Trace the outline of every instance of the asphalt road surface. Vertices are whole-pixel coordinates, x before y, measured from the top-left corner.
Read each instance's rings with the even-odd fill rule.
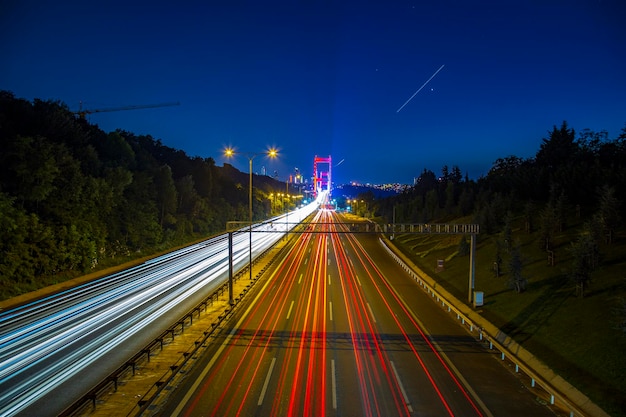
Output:
[[[519,416],[554,416],[554,412],[536,400],[536,395],[523,386],[519,379],[501,364],[499,355],[485,348],[443,310],[387,255],[377,237],[371,234],[329,233],[338,228],[346,230],[347,225],[331,224],[341,220],[336,213],[321,210],[315,220],[322,223],[310,233],[302,233],[289,253],[267,280],[259,284],[252,300],[211,343],[205,355],[173,391],[157,413],[164,416]]]
[[[317,209],[318,203],[314,202],[287,215],[274,218],[272,222],[246,226],[250,233],[234,232],[231,246],[226,234],[156,257],[126,270],[18,304],[0,311],[0,416],[56,416],[104,379],[227,280],[230,260],[236,270],[275,244],[289,228],[299,223]],[[285,221],[289,216],[291,225]]]

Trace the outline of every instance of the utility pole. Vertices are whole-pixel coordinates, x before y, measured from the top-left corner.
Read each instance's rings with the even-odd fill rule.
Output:
[[[469,278],[468,302],[471,305],[473,301],[475,284],[475,256],[476,238],[476,234],[471,233],[470,236],[470,255]]]

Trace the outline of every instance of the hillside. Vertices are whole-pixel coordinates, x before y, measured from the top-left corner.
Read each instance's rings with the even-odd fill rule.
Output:
[[[623,214],[626,210],[626,127],[617,138],[584,129],[577,133],[565,122],[549,130],[534,158],[500,157],[486,176],[477,180],[463,178],[460,167],[442,167],[441,176],[424,169],[415,185],[386,197],[365,189],[354,199],[338,199],[340,205],[352,205],[355,213],[389,223],[426,223],[455,221],[480,224],[477,258],[477,289],[486,292],[484,315],[614,415],[623,415],[626,408],[626,361],[622,354],[626,345],[626,279],[626,231]],[[60,102],[16,99],[11,92],[0,91],[0,298],[4,299],[90,272],[191,242],[223,231],[228,220],[248,220],[249,176],[228,164],[218,168],[212,158],[189,157],[184,151],[167,147],[158,139],[119,130],[107,133],[81,119]],[[438,278],[450,290],[465,300],[467,283],[467,242],[465,237],[401,236],[396,240],[413,260]],[[273,201],[287,186],[267,176],[253,175],[253,219],[264,219],[284,210],[291,200]],[[437,272],[434,265],[444,259],[445,269]]]
[[[10,92],[0,91],[0,298],[8,298],[83,274],[190,242],[223,231],[228,221],[249,219],[249,175],[227,164],[219,168],[213,159],[187,155],[184,151],[165,146],[159,139],[120,130],[108,133],[74,115],[64,103],[38,100],[31,102],[14,97]],[[253,218],[259,220],[271,217],[278,208],[270,203],[269,193],[285,191],[285,184],[267,176],[254,175],[253,190]]]
[[[621,228],[614,244],[602,246],[602,265],[595,272],[584,297],[579,294],[568,276],[574,261],[570,243],[583,225],[573,219],[569,226],[555,237],[554,249],[556,262],[552,266],[541,245],[539,232],[526,233],[522,217],[512,221],[511,237],[519,249],[522,261],[522,273],[527,279],[525,290],[519,294],[510,286],[512,251],[502,250],[503,234],[479,235],[476,257],[476,290],[485,292],[485,304],[480,310],[485,317],[547,364],[553,369],[613,415],[625,415],[626,405],[626,358],[623,354],[626,344],[624,335],[626,287],[623,272],[626,268],[626,232]],[[459,236],[405,235],[396,237],[395,243],[421,267],[461,300],[467,299],[469,256],[459,254]],[[500,276],[495,276],[494,261],[499,255],[502,259]],[[445,268],[441,270],[437,268],[437,260],[444,260]]]
[[[606,132],[594,132],[587,129],[577,132],[565,122],[548,132],[534,157],[525,159],[514,156],[503,157],[495,161],[487,176],[474,180],[462,177],[460,168],[444,166],[440,175],[425,169],[414,186],[396,197],[374,200],[364,198],[359,212],[372,216],[382,223],[477,223],[480,227],[476,257],[476,289],[485,293],[486,305],[480,310],[488,319],[564,377],[613,415],[626,415],[626,358],[623,354],[626,347],[626,229],[626,128],[616,139],[609,139]],[[468,297],[468,239],[463,236],[407,235],[398,237],[396,241],[411,258],[462,300]],[[446,263],[443,271],[436,268],[439,259]]]

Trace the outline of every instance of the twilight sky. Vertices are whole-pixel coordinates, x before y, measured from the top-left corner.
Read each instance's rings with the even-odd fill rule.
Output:
[[[439,174],[443,165],[457,165],[473,179],[485,174],[497,158],[510,155],[533,157],[549,129],[565,120],[575,129],[607,130],[613,140],[626,124],[626,3],[622,0],[452,0],[432,1],[406,0],[158,1],[57,1],[1,0],[0,7],[0,89],[12,91],[18,98],[60,100],[76,111],[81,101],[87,109],[180,102],[181,106],[92,114],[88,120],[108,132],[119,128],[138,134],[148,134],[192,156],[213,157],[218,165],[224,164],[223,147],[230,145],[242,152],[259,153],[274,145],[281,151],[279,161],[254,158],[254,172],[264,167],[284,181],[296,166],[309,178],[314,156],[333,156],[333,182],[410,183],[425,167]],[[400,111],[396,111],[444,64],[444,68]],[[241,156],[230,162],[248,173],[248,158]]]

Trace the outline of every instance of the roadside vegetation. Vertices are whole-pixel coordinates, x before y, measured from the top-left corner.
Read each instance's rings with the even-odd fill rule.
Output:
[[[622,230],[617,237],[617,242],[610,246],[601,245],[602,263],[594,272],[583,297],[579,294],[571,276],[575,258],[571,250],[571,242],[577,239],[578,224],[572,223],[570,229],[555,236],[556,261],[552,265],[545,251],[539,247],[539,232],[527,234],[523,227],[523,217],[512,221],[512,235],[516,243],[509,252],[502,248],[502,234],[479,235],[476,256],[476,290],[485,292],[484,307],[477,308],[483,316],[534,354],[612,415],[625,415],[626,381],[626,339],[624,335],[626,287],[626,237]],[[460,236],[415,235],[399,235],[394,241],[412,260],[464,303],[468,295],[469,256],[458,254]],[[526,283],[520,293],[512,282],[514,272],[511,265],[517,257],[521,262],[520,272]],[[495,258],[501,258],[500,273],[496,275]],[[444,269],[437,268],[437,260],[444,260]]]
[[[474,181],[462,177],[460,169],[443,167],[440,177],[425,169],[415,185],[396,197],[375,200],[365,194],[360,197],[362,214],[385,223],[439,223],[479,223],[476,257],[476,290],[485,292],[484,306],[479,308],[481,314],[534,354],[612,415],[626,415],[626,240],[625,214],[626,188],[626,128],[617,139],[608,139],[606,132],[582,131],[579,135],[564,122],[548,132],[534,158],[524,159],[512,156],[497,160],[486,177]],[[421,235],[399,235],[394,242],[417,264],[464,302],[468,299],[469,238],[465,236]]]
[[[339,208],[350,206],[357,215],[374,218],[383,223],[479,223],[476,257],[476,289],[486,294],[482,314],[613,415],[626,415],[626,253],[626,126],[617,138],[609,138],[607,132],[584,130],[577,133],[565,122],[549,131],[533,158],[507,156],[496,160],[487,175],[476,180],[464,177],[459,166],[443,167],[440,176],[425,168],[415,184],[394,197],[378,198],[369,190],[356,199],[338,198]],[[0,90],[0,299],[5,299],[87,273],[176,247],[223,231],[227,221],[248,219],[248,176],[226,164],[220,169],[212,158],[189,157],[184,151],[167,147],[158,139],[119,130],[107,133],[74,115],[64,103],[36,100],[32,103]],[[461,300],[467,300],[469,239],[465,236],[399,235],[394,241],[419,265]],[[265,219],[288,207],[275,199],[286,185],[266,176],[254,177],[254,219]]]
[[[187,156],[184,151],[165,146],[160,139],[119,130],[107,133],[75,115],[61,102],[37,100],[32,102],[14,97],[10,92],[0,91],[0,299],[6,299],[81,275],[186,244],[222,231],[228,221],[248,219],[248,175],[227,164],[218,168],[213,159]],[[289,202],[276,203],[269,195],[285,191],[285,184],[267,176],[256,175],[254,179],[254,219],[266,219]],[[221,145],[215,143],[217,153]]]

